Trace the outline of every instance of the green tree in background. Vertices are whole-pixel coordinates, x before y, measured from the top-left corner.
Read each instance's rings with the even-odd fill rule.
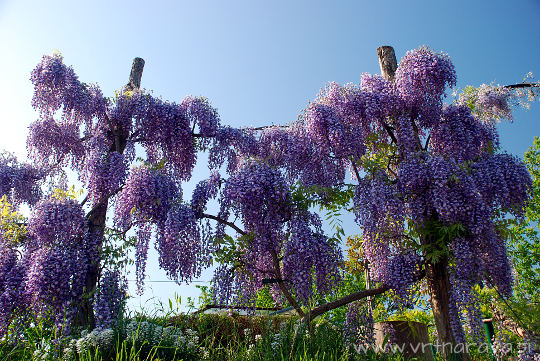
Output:
[[[517,298],[525,302],[534,303],[540,303],[540,292],[538,292],[540,285],[540,231],[539,227],[540,217],[540,137],[536,136],[532,145],[524,156],[524,161],[532,177],[533,183],[533,189],[532,196],[526,210],[525,217],[521,219],[510,219],[510,224],[508,238],[508,251],[515,270],[515,294]]]

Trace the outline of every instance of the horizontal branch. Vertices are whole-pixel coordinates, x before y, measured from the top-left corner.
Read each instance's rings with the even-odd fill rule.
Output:
[[[108,234],[111,236],[120,236],[125,237],[125,236],[129,230],[133,227],[133,223],[130,223],[128,227],[127,228],[123,230],[112,228],[109,229],[114,232],[112,233]]]
[[[540,83],[521,83],[517,84],[514,84],[502,86],[505,88],[513,89],[518,88],[525,88],[536,87],[540,87]]]
[[[129,139],[132,143],[145,142],[146,140],[146,138],[140,137],[137,138]]]
[[[233,223],[225,220],[219,217],[209,214],[204,213],[203,212],[202,217],[210,219],[217,221],[217,222],[228,226],[232,228],[240,234],[242,235],[246,235],[248,233],[247,232],[241,229]]]
[[[279,128],[283,129],[291,127],[291,125],[270,125],[268,126],[263,126],[252,128],[248,128],[249,130],[260,131],[258,130],[263,130],[271,128]]]
[[[316,307],[308,312],[305,316],[305,320],[309,323],[310,321],[326,312],[364,298],[381,294],[389,290],[390,286],[384,285],[379,287],[375,288],[352,293],[337,300],[330,302],[324,304]]]
[[[516,84],[513,84],[501,86],[504,88],[514,89],[517,88],[536,88],[536,87],[540,88],[540,83],[520,83]],[[397,140],[393,132],[393,128],[389,125],[383,121],[381,121],[383,127],[393,141],[397,144]],[[275,127],[280,128],[288,128],[292,125],[266,125],[264,126],[257,127],[251,128],[247,128],[255,131],[265,130],[266,129]]]
[[[383,285],[379,287],[361,291],[353,293],[331,302],[326,303],[316,307],[311,310],[304,316],[304,320],[308,323],[315,318],[329,311],[359,300],[365,298],[381,294],[389,290],[391,288],[387,285]],[[420,271],[416,276],[413,282],[417,282],[425,276],[425,271]]]

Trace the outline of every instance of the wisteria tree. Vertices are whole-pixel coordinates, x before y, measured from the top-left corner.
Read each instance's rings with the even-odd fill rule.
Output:
[[[508,212],[521,215],[532,181],[521,160],[500,151],[494,121],[510,116],[511,88],[485,86],[469,92],[452,104],[443,105],[446,88],[456,85],[456,75],[449,57],[426,48],[410,51],[397,66],[391,47],[379,49],[384,76],[364,74],[360,85],[330,83],[293,123],[286,126],[235,129],[221,124],[218,114],[205,98],[188,97],[178,103],[164,101],[139,89],[143,62],[136,58],[129,84],[113,99],[104,97],[96,85],[82,83],[60,55],[46,56],[31,74],[35,90],[32,103],[41,116],[29,127],[28,150],[32,165],[21,165],[9,157],[2,161],[0,192],[9,196],[12,205],[25,201],[32,207],[24,236],[16,242],[3,232],[0,282],[3,299],[18,300],[1,308],[3,330],[20,314],[31,308],[37,313],[53,312],[59,322],[64,320],[93,326],[102,306],[92,301],[100,275],[106,227],[122,237],[133,229],[137,238],[135,249],[138,287],[142,289],[149,242],[154,238],[160,265],[176,282],[189,282],[214,260],[220,262],[214,277],[215,298],[221,302],[253,304],[257,292],[269,281],[275,302],[289,302],[307,322],[329,310],[391,289],[405,302],[411,295],[411,285],[425,276],[440,341],[454,343],[463,341],[462,314],[477,326],[480,319],[471,286],[482,282],[506,294],[512,292],[512,278],[503,238],[499,235],[498,222]],[[319,295],[332,291],[341,277],[342,251],[337,241],[323,232],[321,219],[312,206],[316,204],[346,204],[352,197],[357,222],[362,232],[362,252],[367,261],[374,288],[362,290],[329,303],[310,308],[315,289]],[[182,194],[181,183],[191,178],[199,150],[209,152],[210,178],[199,183],[190,198]],[[85,189],[85,199],[79,202],[54,189],[66,187],[54,181],[67,167],[76,172]],[[214,214],[207,210],[208,200],[216,198],[220,211]],[[48,179],[53,188],[41,191],[39,185]],[[135,146],[140,146],[145,154],[135,159]]]
[[[440,340],[447,344],[464,343],[462,318],[465,314],[479,338],[481,317],[472,289],[475,284],[484,283],[504,294],[512,293],[512,278],[504,241],[498,228],[506,213],[521,215],[531,187],[530,175],[519,158],[500,152],[495,121],[510,117],[511,88],[484,86],[476,90],[470,89],[453,104],[443,106],[445,88],[456,84],[456,74],[448,56],[422,48],[408,53],[397,67],[382,54],[382,67],[386,76],[363,75],[361,84],[341,86],[332,82],[308,106],[298,122],[289,126],[257,129],[256,142],[258,146],[253,152],[251,140],[236,147],[248,164],[257,158],[256,167],[281,168],[287,181],[309,190],[323,189],[311,194],[313,202],[323,202],[329,193],[352,188],[356,219],[362,230],[362,248],[369,265],[371,278],[381,286],[317,307],[304,314],[308,320],[334,307],[392,289],[403,301],[410,297],[411,284],[424,274]],[[319,271],[328,270],[324,279],[337,279],[335,259],[324,264],[305,264],[291,256],[297,254],[306,260],[306,250],[318,249],[309,240],[315,236],[297,237],[298,231],[289,228],[284,250],[280,253],[273,249],[281,247],[282,237],[277,242],[257,244],[258,264],[249,274],[271,270],[270,255],[274,253],[275,274],[285,280],[304,303],[309,299],[312,279],[319,280]],[[246,225],[255,220],[261,224],[261,229],[270,229],[260,213],[252,214],[248,208],[256,202],[251,198],[238,208]],[[251,196],[255,180],[245,181],[243,190]],[[240,272],[236,272],[239,289],[248,284]],[[348,168],[355,183],[345,185]],[[261,246],[267,247],[268,261],[261,257]],[[295,223],[285,217],[280,223],[295,227]],[[316,258],[326,260],[329,248]],[[294,214],[307,208],[297,203]],[[268,205],[279,203],[276,199],[268,198]],[[279,260],[283,266],[283,273],[277,272]],[[277,220],[271,230],[280,229]],[[277,186],[272,194],[281,194]],[[306,229],[318,230],[313,224]],[[245,261],[254,259],[251,253]],[[284,281],[279,286],[286,289]],[[391,49],[381,48],[382,53]]]

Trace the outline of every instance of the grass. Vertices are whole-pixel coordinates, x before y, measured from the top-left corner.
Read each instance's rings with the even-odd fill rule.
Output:
[[[166,315],[161,317],[137,314],[119,320],[112,329],[92,332],[75,330],[69,335],[64,335],[48,322],[43,320],[20,325],[13,325],[8,336],[0,341],[0,360],[33,360],[98,361],[175,361],[204,360],[227,361],[281,361],[289,360],[306,361],[310,360],[325,361],[396,361],[403,360],[403,356],[398,353],[359,353],[352,347],[346,345],[341,326],[327,321],[314,322],[310,330],[302,330],[298,319],[290,317],[278,316],[273,317],[228,315]],[[491,359],[487,355],[473,356],[476,361]]]

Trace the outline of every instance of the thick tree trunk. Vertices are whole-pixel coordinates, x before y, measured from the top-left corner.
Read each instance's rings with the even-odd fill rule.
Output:
[[[93,308],[93,297],[99,277],[100,269],[100,256],[102,248],[102,239],[103,239],[108,201],[104,201],[102,205],[94,209],[87,215],[90,239],[95,239],[99,240],[96,245],[97,249],[95,251],[96,258],[89,261],[91,262],[88,266],[84,285],[85,289],[80,307],[78,316],[76,321],[78,325],[84,328],[95,328],[95,318]]]
[[[108,198],[112,195],[104,195],[105,198],[88,213],[87,217],[89,232],[91,239],[97,240],[94,259],[90,260],[85,280],[85,290],[75,322],[80,327],[93,329],[95,326],[95,317],[93,307],[93,299],[100,273],[100,261],[108,204]],[[123,89],[123,92],[138,89],[140,86],[145,61],[141,58],[135,58],[132,67],[128,83]],[[128,135],[121,129],[110,129],[115,139],[109,150],[109,155],[114,151],[121,153],[125,150]]]
[[[452,316],[457,316],[451,314],[450,305],[450,291],[451,287],[448,274],[448,258],[444,258],[435,264],[429,262],[426,267],[426,277],[431,304],[439,341],[437,347],[437,351],[442,355],[445,360],[451,360],[451,352],[456,344],[450,322]],[[458,357],[457,359],[462,359]]]
[[[451,287],[448,272],[448,260],[445,256],[436,263],[428,263],[426,266],[426,277],[432,310],[437,330],[440,346],[438,350],[443,356],[445,360],[451,360],[452,356],[450,352],[455,344],[455,338],[451,327],[450,320],[455,319],[458,315],[453,315],[450,306],[450,297]],[[398,67],[397,61],[394,50],[391,46],[381,46],[377,50],[382,76],[389,81],[394,81],[396,71]],[[456,355],[452,359],[463,360],[469,359],[466,352],[462,354]],[[423,239],[423,244],[429,243],[430,239]],[[418,138],[418,150],[422,149]]]

